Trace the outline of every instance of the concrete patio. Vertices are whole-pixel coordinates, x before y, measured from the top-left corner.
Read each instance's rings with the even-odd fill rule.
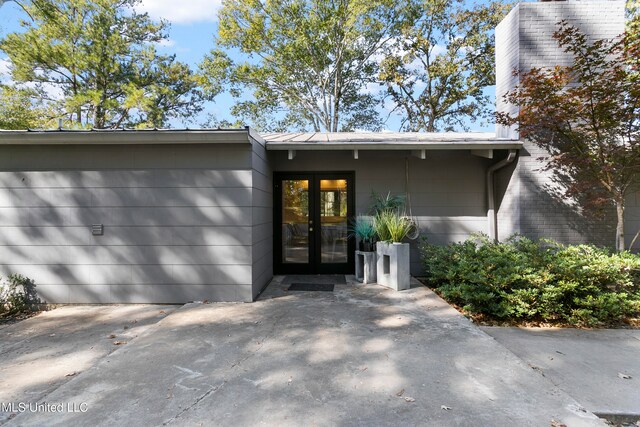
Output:
[[[86,411],[54,413],[21,413],[9,420],[8,425],[121,425],[135,421],[135,425],[327,425],[550,426],[554,421],[571,426],[605,425],[575,400],[441,300],[428,289],[416,284],[409,291],[395,292],[377,285],[338,284],[333,292],[288,292],[278,276],[256,303],[188,304],[153,322],[122,345],[114,346],[105,335],[110,328],[99,328],[86,320],[82,323],[93,332],[96,343],[102,340],[116,348],[82,365],[67,363],[57,378],[40,378],[25,371],[6,385],[5,399],[84,405]],[[57,329],[42,321],[51,313],[0,329],[3,344],[7,336],[31,330],[22,337],[29,343],[14,342],[11,348],[0,347],[0,367],[5,373],[34,359],[53,364],[73,359],[82,348],[71,346],[67,354],[49,355],[46,350],[53,340],[57,345],[73,342],[73,334],[58,337]],[[148,306],[156,316],[165,308]],[[61,377],[66,371],[78,371],[72,377]],[[107,310],[111,307],[89,307],[96,310]]]

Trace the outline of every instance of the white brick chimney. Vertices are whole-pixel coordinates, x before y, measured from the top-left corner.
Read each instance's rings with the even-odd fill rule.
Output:
[[[556,40],[551,37],[558,27],[558,22],[565,20],[578,27],[593,39],[612,38],[624,32],[625,20],[624,12],[625,8],[624,0],[569,0],[567,1],[547,1],[518,3],[496,28],[496,111],[516,113],[515,107],[505,104],[501,97],[518,84],[518,79],[512,75],[513,69],[527,70],[533,67],[550,67],[558,65],[569,65],[572,58],[558,47]],[[515,129],[496,125],[496,133],[498,137],[518,137]]]

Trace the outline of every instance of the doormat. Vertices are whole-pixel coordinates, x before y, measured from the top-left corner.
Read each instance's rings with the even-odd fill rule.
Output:
[[[283,280],[281,284],[304,283],[314,283],[335,284],[346,285],[346,279],[344,275],[286,275]]]
[[[320,283],[292,283],[287,290],[290,291],[315,291],[332,292],[334,289],[334,284]]]

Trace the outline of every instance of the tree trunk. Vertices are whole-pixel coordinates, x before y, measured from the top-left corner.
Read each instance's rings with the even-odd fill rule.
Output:
[[[620,252],[625,250],[624,225],[624,211],[625,207],[624,204],[624,200],[617,200],[616,203],[617,223],[616,232],[616,250]]]

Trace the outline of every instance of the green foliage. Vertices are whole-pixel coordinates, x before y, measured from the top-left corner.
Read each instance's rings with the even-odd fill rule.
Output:
[[[395,2],[388,0],[302,0],[282,1],[230,0],[225,2],[219,14],[218,46],[246,54],[246,61],[238,62],[231,60],[225,51],[216,47],[201,65],[203,74],[211,78],[210,93],[217,94],[222,90],[221,81],[230,86],[229,93],[238,100],[232,109],[232,113],[264,131],[304,130],[331,131],[362,129],[378,130],[380,126],[380,119],[375,110],[377,102],[374,96],[363,91],[368,83],[375,82],[378,66],[375,55],[379,53],[392,33],[395,23]],[[244,95],[251,91],[251,100]]]
[[[210,79],[205,88],[210,95],[217,95],[226,90],[237,99],[231,113],[263,131],[315,130],[336,132],[359,129],[378,130],[382,123],[376,108],[385,94],[403,116],[402,130],[419,131],[435,131],[469,127],[467,122],[488,118],[489,99],[483,91],[484,87],[494,84],[494,27],[512,6],[496,1],[485,5],[465,6],[465,0],[412,0],[401,2],[386,0],[298,0],[284,1],[228,0],[220,11],[217,44],[201,65],[202,74]],[[239,51],[247,56],[245,61],[233,61],[228,53]]]
[[[391,241],[391,235],[387,227],[387,223],[385,217],[387,215],[394,215],[394,212],[390,211],[382,211],[378,213],[373,217],[373,227],[375,231],[377,237],[379,241]]]
[[[399,211],[404,208],[406,200],[405,195],[401,194],[393,195],[389,192],[384,196],[372,191],[370,198],[371,202],[370,212],[374,215],[378,214],[384,211]]]
[[[381,241],[401,242],[406,237],[410,236],[416,229],[415,224],[412,219],[407,216],[401,214],[395,210],[383,210],[374,216],[374,228]]]
[[[10,316],[33,310],[36,304],[40,303],[35,290],[35,285],[32,280],[17,274],[12,274],[5,280],[0,281],[0,317]]]
[[[403,116],[402,128],[407,131],[423,131],[430,132],[468,129],[468,121],[475,122],[489,117],[490,99],[482,90],[495,83],[494,56],[494,28],[511,8],[512,4],[497,1],[468,8],[463,0],[411,0],[403,2],[402,19],[399,33],[390,44],[382,62],[379,78],[386,87],[387,93]]]
[[[150,126],[165,127],[171,118],[189,118],[201,109],[202,94],[198,87],[202,80],[190,70],[188,66],[175,60],[175,56],[159,55],[155,46],[167,37],[168,24],[153,22],[147,14],[136,13],[134,7],[140,0],[26,0],[17,2],[29,18],[21,21],[22,31],[9,34],[0,41],[0,49],[8,55],[12,64],[11,77],[18,87],[35,87],[43,102],[54,109],[74,127],[114,128],[123,126],[134,127]]]
[[[453,243],[443,247],[424,243],[421,247],[421,255],[428,285],[437,288],[445,299],[462,307],[467,312],[504,320],[537,321],[585,326],[596,326],[620,323],[626,318],[640,315],[640,256],[625,252],[611,254],[608,250],[589,245],[567,246],[548,240],[534,241],[514,235],[506,243],[494,243],[482,234],[461,243]]]
[[[349,228],[349,237],[356,237],[364,242],[373,242],[376,236],[376,232],[374,228],[372,220],[368,217],[363,215],[359,215],[354,219],[353,219]]]
[[[640,0],[627,0],[626,3],[627,28],[627,32],[634,37],[640,37]]]
[[[37,92],[33,90],[25,89],[20,89],[10,86],[4,86],[0,85],[0,129],[24,130],[31,128],[42,128],[50,126],[56,121],[54,120],[55,114],[49,111],[38,103]]]
[[[385,197],[372,191],[371,196],[372,203],[370,210],[373,216],[373,227],[379,240],[383,241],[400,242],[406,237],[413,239],[418,238],[418,228],[414,220],[405,214],[405,207],[406,199],[405,195],[393,195],[389,191]]]

